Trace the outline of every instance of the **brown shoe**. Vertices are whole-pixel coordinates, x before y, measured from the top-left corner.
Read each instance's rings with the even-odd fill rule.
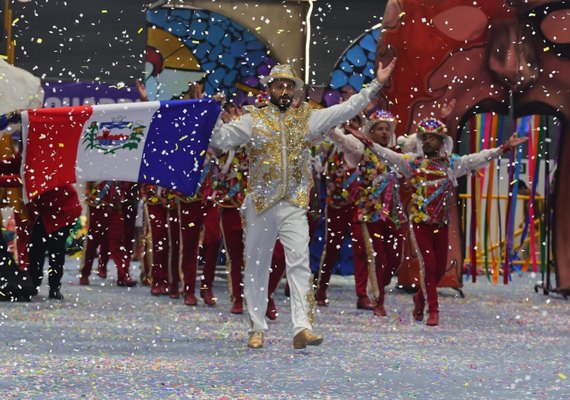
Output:
[[[213,306],[217,304],[217,299],[213,294],[212,289],[201,289],[200,291],[200,295],[204,301],[205,304],[209,306]]]
[[[414,303],[413,316],[416,321],[422,321],[424,317],[424,308],[425,306],[423,300],[418,300],[414,294],[413,299]]]
[[[235,314],[243,314],[243,301],[235,300],[234,299],[232,306],[230,310],[230,313]]]
[[[196,296],[195,297],[194,293],[186,292],[184,296],[184,304],[188,306],[196,306],[198,303]]]
[[[270,297],[268,300],[266,312],[266,317],[270,320],[276,320],[276,319],[278,315],[276,306],[273,298]]]
[[[374,315],[380,317],[386,317],[387,315],[387,314],[383,305],[379,304],[374,308]]]
[[[429,326],[437,326],[439,322],[439,312],[429,312],[428,315],[428,317],[426,321],[426,325]]]
[[[250,333],[250,334],[247,345],[250,348],[262,348],[264,343],[264,333],[259,331],[258,331]]]
[[[324,337],[320,335],[316,335],[310,330],[305,328],[297,334],[294,337],[293,341],[293,345],[295,349],[304,349],[307,345],[312,346],[316,346],[320,345],[323,341]]]
[[[79,284],[82,286],[90,286],[89,277],[85,276],[81,276],[79,280]]]
[[[370,300],[367,296],[363,297],[359,297],[357,303],[357,309],[368,310],[374,310],[374,307]]]
[[[145,286],[149,286],[151,285],[151,281],[150,277],[146,276],[147,275],[143,272],[145,271],[141,271],[139,276],[141,283],[141,285]]]

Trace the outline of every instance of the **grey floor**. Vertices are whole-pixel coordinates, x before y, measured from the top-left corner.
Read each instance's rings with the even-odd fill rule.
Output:
[[[264,350],[251,350],[246,347],[248,318],[231,314],[225,279],[217,278],[215,291],[219,301],[217,307],[187,307],[179,300],[151,297],[147,286],[128,289],[116,287],[113,280],[93,277],[91,287],[80,287],[76,277],[78,260],[68,260],[63,288],[64,302],[48,301],[45,286],[32,303],[0,303],[0,399],[403,399],[570,399],[570,301],[534,293],[533,285],[539,278],[530,274],[514,276],[512,284],[495,286],[482,279],[476,284],[466,283],[464,300],[450,290],[441,290],[441,325],[432,329],[410,320],[411,296],[391,288],[387,298],[388,318],[375,318],[372,313],[356,310],[352,277],[334,276],[329,293],[330,307],[317,309],[316,331],[325,335],[323,346],[299,351],[293,349],[289,305],[281,287],[277,295],[280,314],[278,320],[270,325]]]

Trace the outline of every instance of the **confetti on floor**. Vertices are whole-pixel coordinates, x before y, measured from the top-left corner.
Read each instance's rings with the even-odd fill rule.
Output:
[[[371,312],[356,310],[353,277],[333,276],[329,292],[330,306],[317,309],[316,332],[326,335],[323,345],[305,350],[293,350],[289,302],[280,286],[276,295],[280,318],[269,324],[265,349],[251,350],[246,347],[248,320],[245,315],[231,315],[226,280],[217,275],[214,289],[219,302],[214,308],[201,303],[195,307],[184,306],[182,300],[150,296],[148,287],[118,288],[111,277],[104,280],[92,275],[90,287],[78,286],[77,260],[70,260],[66,265],[62,291],[66,297],[63,302],[48,301],[46,286],[31,303],[0,303],[0,399],[158,399],[439,399],[450,398],[473,399],[555,399],[570,398],[568,351],[570,347],[570,303],[560,297],[548,297],[533,292],[537,277],[514,275],[512,284],[495,286],[482,279],[476,284],[466,283],[464,300],[451,289],[441,289],[440,326],[430,328],[411,319],[412,297],[390,285],[386,300],[387,318],[375,318]]]

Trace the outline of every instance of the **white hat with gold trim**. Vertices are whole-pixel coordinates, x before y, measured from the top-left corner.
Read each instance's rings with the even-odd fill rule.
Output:
[[[287,79],[293,81],[295,84],[295,90],[300,90],[304,86],[304,82],[297,76],[294,70],[291,65],[287,64],[276,64],[271,70],[270,74],[266,76],[261,77],[260,81],[263,85],[267,85],[273,81],[279,79]]]

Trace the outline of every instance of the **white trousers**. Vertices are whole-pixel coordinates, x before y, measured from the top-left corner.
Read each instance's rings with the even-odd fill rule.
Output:
[[[311,329],[314,319],[314,300],[312,284],[312,275],[309,263],[309,233],[306,210],[292,205],[286,201],[282,200],[258,214],[250,199],[246,198],[242,209],[245,221],[245,255],[244,292],[247,308],[251,323],[251,331],[266,331],[268,327],[265,317],[267,305],[269,276],[273,250],[278,236],[284,248],[286,264],[286,274],[290,290],[292,322],[295,334],[306,328]]]

